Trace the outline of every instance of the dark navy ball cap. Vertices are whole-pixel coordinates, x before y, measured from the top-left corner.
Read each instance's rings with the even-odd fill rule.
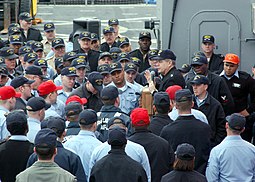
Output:
[[[204,56],[196,56],[194,57],[193,58],[191,64],[191,66],[199,65],[208,64],[208,61],[206,57]]]
[[[192,99],[192,94],[189,89],[180,89],[182,90],[177,90],[175,94],[175,98],[176,102],[178,102],[191,101]]]
[[[66,128],[65,121],[63,118],[59,117],[54,117],[50,116],[47,122],[47,128],[54,130],[58,135],[60,135],[64,132]]]
[[[57,138],[56,131],[55,133],[52,129],[46,128],[42,129],[41,129],[37,134],[34,141],[35,147],[42,147],[47,148],[56,147],[57,143]]]
[[[153,103],[155,105],[170,105],[170,101],[169,96],[166,92],[158,92],[154,94],[154,98]]]
[[[126,144],[127,143],[126,134],[126,130],[122,128],[118,127],[114,127],[110,129],[109,128],[108,139],[108,144],[112,146],[122,146]]]
[[[194,159],[195,155],[195,148],[191,145],[187,143],[183,143],[183,144],[178,145],[175,153],[177,157],[178,158],[182,160],[186,160],[189,161]]]
[[[11,124],[16,124],[14,123],[20,124],[27,123],[27,117],[24,111],[20,110],[15,110],[11,112],[6,116],[6,124],[7,126]]]
[[[28,110],[26,111],[33,111],[33,112],[41,110],[44,108],[46,110],[51,107],[51,105],[45,102],[45,100],[41,97],[32,97],[34,98],[30,98],[27,103],[26,109]]]
[[[112,100],[117,98],[119,94],[118,89],[114,86],[110,85],[108,86],[103,88],[103,90],[101,92],[101,98],[104,100]]]
[[[245,126],[246,122],[246,118],[240,114],[238,113],[234,113],[231,115],[226,117],[226,119],[230,128],[234,130],[241,131]]]
[[[31,84],[35,82],[35,80],[30,80],[23,76],[20,76],[16,77],[11,81],[10,86],[14,87],[15,89],[25,84]]]
[[[94,72],[96,71],[92,72],[88,75],[88,80],[97,91],[101,92],[101,91],[103,87],[103,79],[104,77],[98,72]]]
[[[79,116],[78,120],[81,125],[87,125],[97,122],[97,115],[96,111],[95,111],[91,109],[85,109],[87,110],[83,110],[79,115]]]
[[[55,26],[54,23],[50,22],[46,23],[44,25],[44,30],[45,32],[54,31],[55,30]]]

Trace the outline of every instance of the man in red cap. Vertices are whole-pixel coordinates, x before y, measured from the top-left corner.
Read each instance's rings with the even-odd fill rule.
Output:
[[[17,92],[16,92],[14,88],[10,86],[4,86],[0,88],[0,140],[6,139],[10,134],[6,127],[6,114],[10,112],[10,111],[14,109],[16,102],[16,98],[22,97],[21,96],[21,94]]]
[[[43,83],[39,85],[38,89],[39,95],[40,96],[46,100],[44,101],[52,106],[50,108],[46,110],[45,114],[45,118],[49,117],[50,116],[55,116],[64,117],[65,113],[64,109],[65,105],[62,101],[57,99],[58,94],[57,91],[62,89],[62,86],[56,86],[53,82],[52,80],[48,80],[50,81],[43,82]]]
[[[247,141],[251,142],[252,134],[252,128],[254,121],[255,115],[254,117],[255,105],[255,80],[246,72],[242,71],[238,71],[239,66],[240,62],[240,58],[236,54],[228,53],[230,54],[226,54],[224,61],[224,69],[220,74],[221,78],[222,76],[226,82],[231,93],[235,104],[234,111],[232,112],[239,113],[245,117],[246,117],[246,123],[245,130],[242,134],[243,139],[247,140]],[[249,99],[250,97],[250,101],[248,101]]]
[[[74,96],[71,96],[67,99],[65,104],[67,105],[71,102],[77,102],[81,104],[82,106],[87,103],[87,99],[86,98],[82,98],[77,95],[72,95]]]
[[[130,118],[131,116],[132,126],[135,130],[134,132],[129,138],[129,140],[139,144],[143,146],[145,149],[148,156],[150,162],[151,172],[151,181],[160,181],[161,177],[167,173],[169,172],[171,164],[172,164],[173,160],[173,151],[171,147],[169,145],[167,141],[149,131],[148,128],[150,121],[149,115],[147,110],[143,108],[135,108],[131,113]]]

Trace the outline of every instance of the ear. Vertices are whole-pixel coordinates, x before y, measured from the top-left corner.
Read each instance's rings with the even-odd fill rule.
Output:
[[[154,104],[152,107],[154,114],[156,111],[156,106]]]
[[[36,148],[34,146],[33,150],[35,154],[36,152]]]

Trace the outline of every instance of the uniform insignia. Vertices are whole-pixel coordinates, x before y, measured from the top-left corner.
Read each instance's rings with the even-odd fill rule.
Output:
[[[236,88],[241,88],[241,84],[237,83],[233,83],[233,85],[232,86]]]

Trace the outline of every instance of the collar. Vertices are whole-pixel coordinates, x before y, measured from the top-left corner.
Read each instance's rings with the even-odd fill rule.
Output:
[[[80,133],[79,131],[78,135],[83,136],[88,136],[95,137],[96,139],[95,133],[91,131],[84,130],[80,130]]]
[[[0,106],[0,110],[7,112],[10,112],[8,109],[2,106]]]
[[[27,141],[30,140],[26,137],[28,136],[23,135],[13,135],[8,139],[11,140],[23,141]]]
[[[28,122],[33,122],[39,124],[41,124],[41,122],[37,119],[29,117],[28,120]]]
[[[223,76],[227,79],[229,80],[233,77],[235,76],[235,77],[239,78],[239,74],[237,69],[236,72],[231,76],[230,77],[226,75],[224,69],[220,74],[219,76]]]
[[[112,149],[107,153],[111,154],[109,153],[118,154],[126,155],[125,150],[123,149]]]
[[[206,92],[206,94],[205,98],[201,101],[200,100],[196,95],[195,97],[195,101],[198,107],[199,107],[205,103],[206,103],[206,101],[208,97],[208,92]]]
[[[241,136],[239,135],[229,135],[231,136],[226,136],[224,140],[242,140]]]

